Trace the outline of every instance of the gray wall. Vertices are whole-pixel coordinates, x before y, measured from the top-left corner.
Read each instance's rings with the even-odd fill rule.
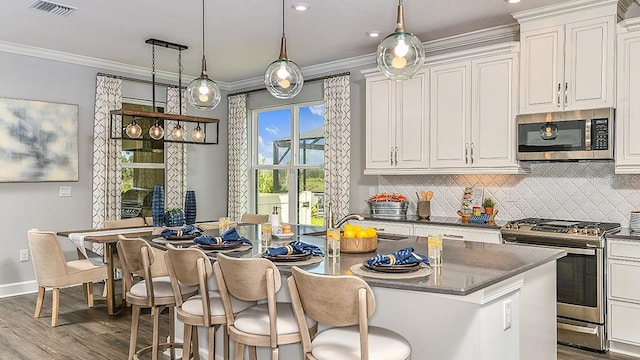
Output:
[[[79,182],[0,183],[0,226],[3,230],[0,258],[0,296],[12,293],[20,288],[12,285],[35,280],[31,262],[19,262],[19,249],[28,249],[26,233],[29,228],[56,231],[91,228],[92,196],[92,158],[93,150],[92,139],[96,72],[114,73],[106,70],[32,57],[0,52],[0,97],[73,104],[77,104],[79,108],[78,140],[79,144]],[[220,106],[212,111],[200,112],[188,109],[187,114],[220,119],[220,145],[188,145],[188,189],[196,191],[199,220],[215,219],[227,212],[227,159],[226,94],[223,94],[223,100]],[[74,247],[64,238],[60,239],[68,259],[76,257]],[[72,197],[59,197],[59,188],[63,185],[72,187]],[[146,95],[143,91],[132,91],[151,99],[151,85]]]

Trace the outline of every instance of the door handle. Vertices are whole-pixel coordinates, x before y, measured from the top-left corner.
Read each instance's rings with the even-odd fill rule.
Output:
[[[588,334],[592,334],[594,335],[598,333],[598,329],[596,328],[592,328],[573,325],[569,324],[561,323],[557,323],[557,328],[570,331],[583,333]]]
[[[471,163],[472,165],[474,162],[474,145],[475,144],[471,143],[470,153]]]
[[[398,163],[398,155],[397,157],[398,152],[398,148],[396,145],[395,150],[395,164],[397,167]]]
[[[557,94],[557,107],[559,108],[561,104],[560,105],[561,97],[561,83],[558,83]]]
[[[468,157],[468,153],[469,147],[467,142],[465,145],[465,164],[468,164],[469,161]]]
[[[392,147],[390,150],[390,163],[393,167],[394,163],[393,160],[394,160],[393,156],[393,152],[394,150]]]
[[[568,82],[565,83],[564,101],[565,106],[567,106],[568,100]]]

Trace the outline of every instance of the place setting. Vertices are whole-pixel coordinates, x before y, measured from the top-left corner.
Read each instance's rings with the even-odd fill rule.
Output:
[[[433,271],[428,257],[424,255],[415,253],[413,247],[407,247],[388,255],[378,254],[362,263],[355,264],[350,267],[351,272],[354,274],[367,277],[382,279],[392,279],[415,278],[422,277],[430,275]]]
[[[153,242],[161,244],[171,244],[177,247],[187,245],[191,245],[195,242],[193,240],[202,234],[203,230],[197,226],[193,225],[187,225],[183,227],[178,229],[174,228],[167,228],[162,230],[158,237],[154,237],[152,240]]]
[[[262,253],[255,256],[258,257],[262,257],[271,261],[277,265],[286,266],[300,266],[318,263],[324,260],[324,252],[317,246],[296,240],[291,242],[286,245],[278,247],[269,247]]]
[[[232,252],[241,252],[249,250],[253,247],[252,242],[239,234],[236,228],[231,228],[219,236],[201,235],[193,239],[193,242],[204,251],[208,253],[219,252],[225,253]]]

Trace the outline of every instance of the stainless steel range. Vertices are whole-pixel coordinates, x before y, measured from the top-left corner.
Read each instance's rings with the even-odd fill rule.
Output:
[[[557,290],[558,342],[604,352],[608,351],[606,321],[605,235],[621,230],[620,223],[612,223],[533,218],[527,218],[506,223],[500,230],[506,244],[559,248],[567,251],[567,256],[557,260]]]

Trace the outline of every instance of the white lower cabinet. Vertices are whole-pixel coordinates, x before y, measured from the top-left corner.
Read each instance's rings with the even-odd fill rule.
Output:
[[[640,287],[637,280],[640,279],[640,241],[609,238],[607,242],[608,250],[607,262],[608,278],[608,331],[611,350],[636,356],[640,356],[640,308]]]
[[[468,227],[458,226],[434,225],[414,225],[414,236],[427,236],[431,234],[439,234],[443,236],[443,239],[464,241],[468,241],[492,243],[502,243],[501,235],[498,229],[484,229]]]
[[[413,224],[409,223],[396,222],[384,221],[354,221],[353,224],[362,226],[365,229],[369,227],[375,228],[378,232],[391,234],[406,235],[413,235]]]

